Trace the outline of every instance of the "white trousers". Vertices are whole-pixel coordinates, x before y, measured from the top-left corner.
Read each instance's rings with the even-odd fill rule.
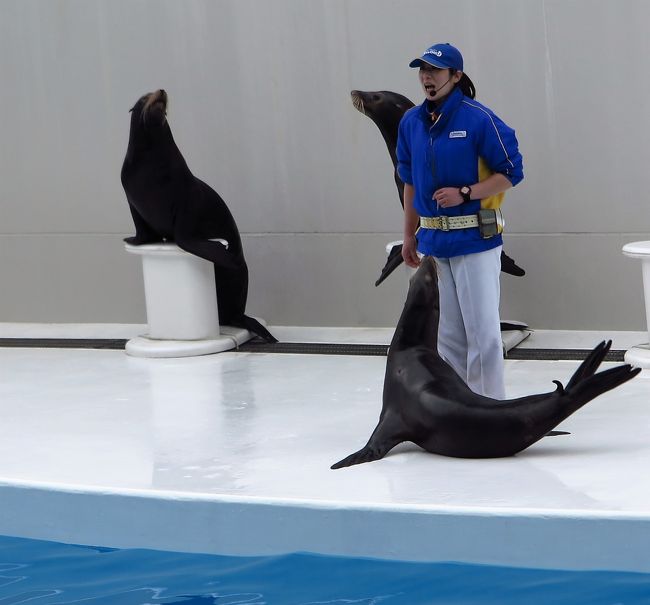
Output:
[[[474,392],[496,399],[505,399],[503,347],[500,329],[499,307],[500,293],[501,246],[487,251],[445,259],[436,258],[439,276],[438,280],[440,295],[440,321],[438,339],[438,353],[447,361]]]

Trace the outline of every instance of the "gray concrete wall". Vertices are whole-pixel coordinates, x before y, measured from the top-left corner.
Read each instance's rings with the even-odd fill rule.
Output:
[[[228,203],[241,229],[251,275],[248,311],[274,324],[376,326],[395,324],[405,293],[401,272],[376,289],[373,284],[384,261],[384,243],[401,235],[401,214],[388,155],[376,126],[351,107],[349,90],[396,90],[420,102],[417,74],[407,63],[433,42],[449,41],[461,48],[480,99],[516,128],[525,162],[526,180],[507,195],[504,207],[507,222],[506,251],[528,271],[526,278],[503,277],[502,315],[539,328],[637,330],[645,329],[640,265],[619,252],[625,242],[650,239],[650,213],[644,193],[650,124],[647,117],[650,3],[645,1],[553,0],[4,0],[0,5],[0,107],[4,121],[0,153],[0,321],[59,322],[145,322],[139,259],[124,253],[121,238],[132,233],[132,223],[118,177],[128,138],[129,109],[142,93],[162,87],[170,94],[169,120],[177,142],[193,172],[216,189]]]

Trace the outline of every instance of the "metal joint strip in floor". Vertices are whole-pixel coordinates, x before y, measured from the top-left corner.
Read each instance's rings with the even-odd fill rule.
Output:
[[[319,343],[282,342],[267,343],[256,338],[229,352],[309,355],[387,356],[388,345],[366,344]],[[42,348],[123,350],[127,339],[33,338],[0,338],[0,348]],[[506,359],[519,360],[558,361],[563,360],[577,361],[584,360],[591,351],[587,349],[547,348],[521,348],[509,349]],[[604,361],[619,362],[624,361],[624,350],[610,350]]]

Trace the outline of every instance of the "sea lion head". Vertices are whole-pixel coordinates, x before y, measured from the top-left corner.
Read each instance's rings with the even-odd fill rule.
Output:
[[[166,125],[167,119],[168,96],[164,89],[160,89],[143,95],[130,110],[132,117],[132,126],[137,124],[142,127],[149,128],[154,128]]]
[[[410,280],[406,304],[409,308],[439,309],[439,300],[438,286],[437,265],[433,257],[429,256],[424,256],[421,260],[419,267]]]
[[[437,267],[434,257],[424,256],[421,261],[419,268],[411,278],[407,298],[391,344],[391,350],[402,350],[406,348],[423,345],[429,348],[437,348],[437,335],[440,312]]]
[[[376,91],[370,92],[354,90],[351,93],[352,103],[356,109],[376,122],[379,120],[385,122],[388,118],[399,119],[409,109],[414,106],[413,102],[403,95],[390,91]]]

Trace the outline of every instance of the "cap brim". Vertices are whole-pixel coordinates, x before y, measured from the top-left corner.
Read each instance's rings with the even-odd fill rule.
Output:
[[[448,66],[436,62],[430,59],[419,58],[412,60],[408,67],[414,68],[418,68],[422,66],[422,64],[427,64],[439,68],[445,68]]]

